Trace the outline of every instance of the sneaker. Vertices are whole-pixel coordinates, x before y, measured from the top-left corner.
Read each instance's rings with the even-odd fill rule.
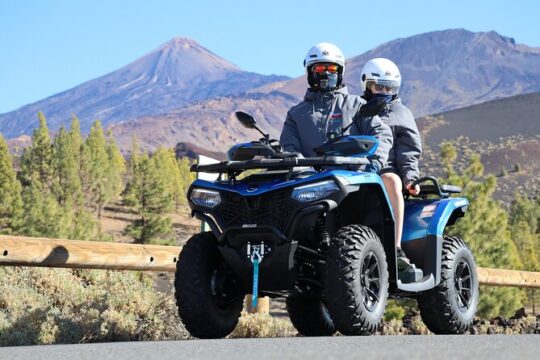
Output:
[[[410,261],[407,257],[404,251],[401,247],[397,247],[399,248],[396,248],[397,259],[397,263],[398,271],[400,272],[405,271],[414,267],[414,265],[412,265]]]

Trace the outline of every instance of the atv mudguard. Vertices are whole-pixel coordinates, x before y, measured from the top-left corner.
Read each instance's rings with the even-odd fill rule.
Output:
[[[425,291],[438,285],[441,280],[441,268],[442,242],[446,226],[453,225],[458,218],[463,216],[469,204],[467,198],[448,198],[444,199],[427,199],[406,201],[402,242],[402,246],[412,263],[423,270],[424,278],[419,282],[408,284],[404,284],[398,281],[398,289],[413,292]]]

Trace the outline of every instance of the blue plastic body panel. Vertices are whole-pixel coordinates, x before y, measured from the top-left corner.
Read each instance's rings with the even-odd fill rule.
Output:
[[[448,198],[446,199],[431,199],[406,202],[402,242],[405,242],[425,237],[429,235],[433,235],[442,237],[447,223],[454,210],[470,204],[466,198]],[[428,206],[436,206],[430,216],[431,211],[426,211],[423,215],[422,212]]]
[[[192,183],[192,187],[199,187],[208,189],[228,191],[237,193],[243,196],[257,196],[267,192],[294,186],[302,185],[313,182],[322,181],[326,179],[335,178],[344,185],[379,184],[384,192],[384,185],[381,179],[378,175],[372,173],[341,170],[328,170],[330,171],[315,172],[310,176],[299,179],[293,179],[286,181],[281,177],[277,177],[265,183],[260,184],[255,188],[241,181],[235,184],[230,184],[227,182],[214,182],[202,180],[197,180]]]

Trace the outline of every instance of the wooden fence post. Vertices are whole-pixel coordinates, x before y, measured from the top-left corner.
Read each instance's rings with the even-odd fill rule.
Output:
[[[245,297],[244,309],[245,307],[246,312],[254,314],[254,313],[263,314],[269,314],[269,311],[270,301],[269,297],[262,297],[258,298],[257,306],[254,308],[252,308],[252,296],[253,295],[249,294]]]

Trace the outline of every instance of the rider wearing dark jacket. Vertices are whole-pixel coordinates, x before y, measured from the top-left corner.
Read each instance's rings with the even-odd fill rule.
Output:
[[[383,169],[381,173],[393,172],[399,175],[404,185],[408,184],[419,178],[419,171],[418,166],[419,158],[422,152],[421,138],[414,118],[410,110],[401,103],[401,99],[397,98],[386,105],[385,109],[379,115],[384,122],[389,126],[392,131],[394,141],[393,146],[389,153],[387,164]]]
[[[401,75],[398,68],[391,60],[383,58],[376,58],[367,62],[362,70],[361,79],[361,85],[364,92],[363,98],[369,100],[374,97],[381,97],[387,100],[387,106],[379,115],[384,122],[390,126],[393,134],[393,146],[390,151],[387,165],[382,169],[381,174],[388,196],[392,205],[395,223],[395,238],[398,260],[398,267],[400,271],[412,266],[401,247],[401,239],[403,228],[404,208],[403,189],[413,195],[418,195],[420,190],[418,185],[412,186],[413,181],[419,178],[418,163],[419,157],[422,151],[420,135],[413,116],[409,109],[404,106],[398,97],[398,93],[401,85]]]
[[[311,48],[306,57],[305,64],[309,85],[303,101],[292,107],[289,111],[281,134],[280,141],[286,151],[293,151],[298,152],[305,156],[315,156],[314,148],[325,142],[330,138],[341,135],[341,128],[345,127],[354,122],[352,126],[347,130],[346,134],[357,135],[371,135],[379,140],[379,145],[375,153],[371,158],[371,164],[366,170],[377,172],[383,168],[388,158],[388,153],[392,145],[392,134],[390,129],[378,116],[368,117],[361,117],[357,116],[358,111],[365,102],[361,97],[349,94],[346,86],[341,84],[345,64],[343,54],[334,44],[320,43]]]

